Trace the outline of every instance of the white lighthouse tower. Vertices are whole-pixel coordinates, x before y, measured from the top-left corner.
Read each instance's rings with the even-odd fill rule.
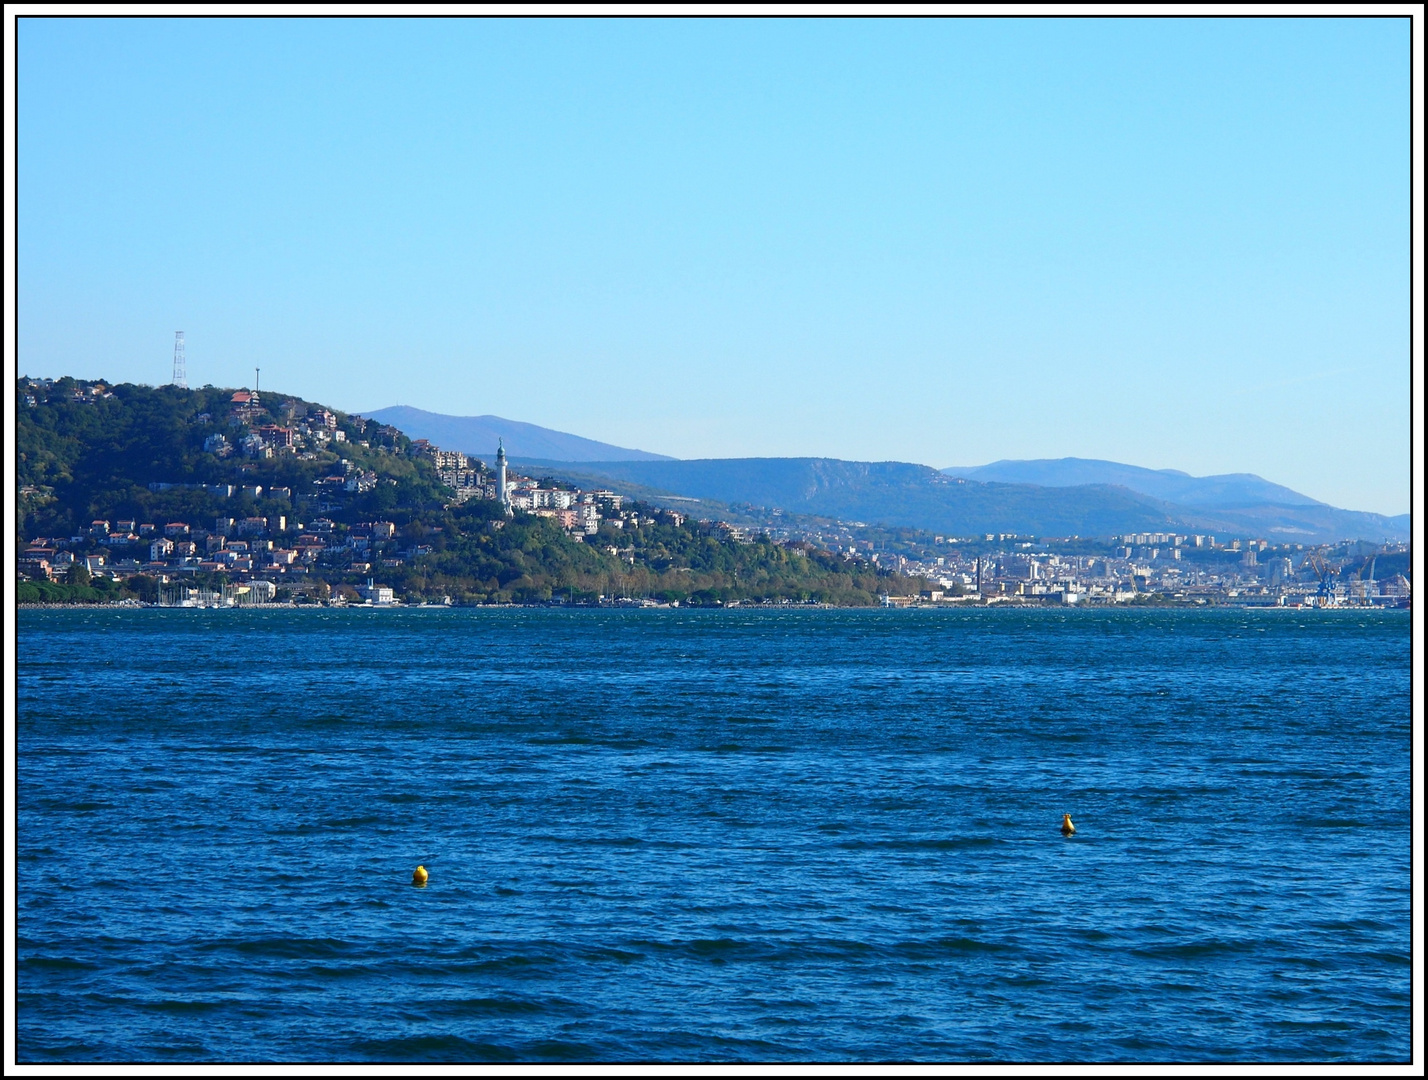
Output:
[[[507,462],[503,444],[503,440],[498,440],[498,451],[496,457],[496,482],[497,496],[504,516],[513,517],[514,512],[507,483]]]

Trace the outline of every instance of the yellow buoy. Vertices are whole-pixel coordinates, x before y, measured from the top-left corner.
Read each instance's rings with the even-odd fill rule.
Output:
[[[1061,827],[1061,831],[1064,836],[1069,836],[1075,833],[1075,827],[1071,820],[1069,813],[1064,813]]]
[[[412,881],[414,885],[426,885],[428,878],[428,873],[424,866],[419,865],[414,871]]]

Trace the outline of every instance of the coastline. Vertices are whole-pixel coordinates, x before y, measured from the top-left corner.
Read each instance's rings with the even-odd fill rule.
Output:
[[[167,605],[129,601],[105,603],[14,603],[15,610],[90,610],[247,611],[310,610],[314,611],[505,610],[659,610],[726,611],[744,610],[929,611],[1002,610],[1064,612],[1126,610],[1189,611],[1231,610],[1289,612],[1325,611],[1362,613],[1369,612],[1411,612],[1411,604],[1327,607],[1241,603],[1197,604],[1173,601],[1109,604],[1083,604],[1071,605],[1000,600],[986,603],[924,603],[918,604],[843,606],[830,604],[737,602],[729,604],[695,606],[650,602],[593,603],[415,604],[310,604],[278,603],[224,607],[216,605],[206,607]]]

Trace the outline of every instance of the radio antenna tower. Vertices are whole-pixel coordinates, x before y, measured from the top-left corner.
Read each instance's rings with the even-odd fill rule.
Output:
[[[187,389],[185,354],[185,339],[183,331],[175,331],[175,340],[172,384],[182,389]]]

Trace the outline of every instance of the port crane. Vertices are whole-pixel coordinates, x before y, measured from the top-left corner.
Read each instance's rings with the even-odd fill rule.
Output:
[[[1322,549],[1309,549],[1305,554],[1301,569],[1305,566],[1311,567],[1319,579],[1317,595],[1317,606],[1328,606],[1334,602],[1333,580],[1337,571],[1327,563]]]
[[[1376,564],[1376,555],[1373,555],[1354,575],[1353,593],[1366,604],[1371,604],[1369,586],[1373,584]]]

